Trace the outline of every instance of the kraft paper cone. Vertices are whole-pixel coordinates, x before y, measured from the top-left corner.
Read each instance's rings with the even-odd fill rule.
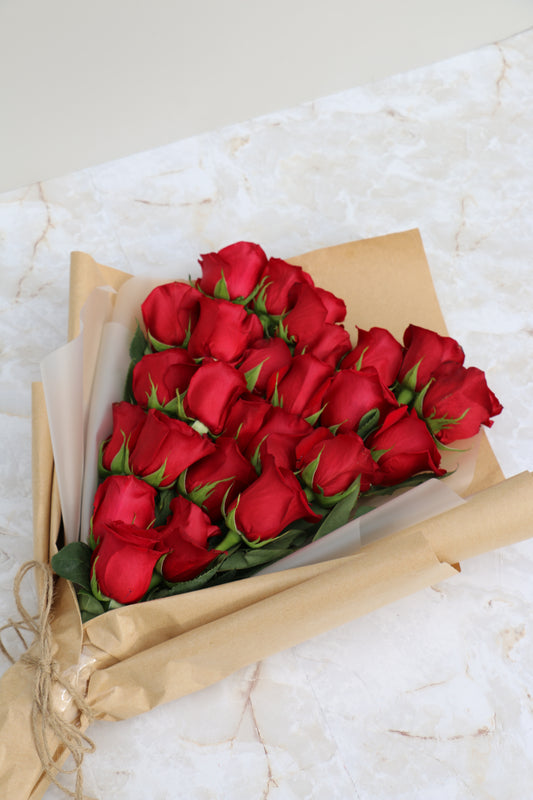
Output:
[[[468,557],[532,536],[533,476],[528,472],[505,481],[487,440],[483,436],[468,502],[451,511],[366,546],[359,553],[338,560],[251,578],[183,595],[117,609],[82,625],[72,588],[63,580],[57,582],[54,630],[57,660],[87,694],[88,702],[97,717],[112,720],[128,717],[216,682],[233,671],[457,573],[452,565]],[[445,327],[418,231],[410,231],[321,250],[292,260],[308,269],[317,283],[343,297],[348,307],[347,328],[383,325],[399,336],[410,322],[445,333]],[[47,785],[32,747],[30,726],[32,682],[30,671],[18,663],[0,681],[0,796],[35,800],[43,794]],[[41,388],[34,388],[34,479],[36,555],[46,558],[59,531],[58,497]],[[95,263],[91,257],[77,252],[72,257],[71,336],[78,330],[75,323],[88,292],[103,283],[119,288],[130,276]],[[13,771],[14,762],[25,765],[24,770]],[[83,664],[85,672],[76,672],[75,663]]]

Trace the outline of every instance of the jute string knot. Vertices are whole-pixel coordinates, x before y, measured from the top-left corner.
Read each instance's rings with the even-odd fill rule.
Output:
[[[51,624],[54,584],[53,571],[49,565],[38,561],[29,561],[21,566],[14,580],[14,597],[21,620],[10,621],[0,629],[0,649],[11,662],[15,661],[2,642],[1,633],[9,627],[14,630],[26,649],[20,660],[35,671],[31,718],[32,735],[37,753],[47,777],[68,796],[78,800],[91,800],[84,795],[82,765],[85,754],[95,752],[95,743],[80,730],[79,721],[84,716],[88,722],[95,718],[79,691],[61,674],[58,663],[53,659],[53,642]],[[39,614],[31,616],[21,601],[21,584],[26,574],[33,570],[40,571],[42,578],[42,588]],[[59,686],[67,693],[78,710],[77,718],[72,722],[67,721],[57,706],[57,695]],[[70,771],[56,766],[54,757],[58,747],[71,753],[75,766]],[[58,780],[60,775],[75,774],[75,790],[71,790]],[[29,650],[23,632],[29,632],[35,637]],[[50,742],[53,737],[53,752]]]

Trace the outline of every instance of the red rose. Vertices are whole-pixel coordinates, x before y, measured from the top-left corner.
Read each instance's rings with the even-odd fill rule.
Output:
[[[360,437],[352,431],[334,436],[327,428],[317,428],[311,436],[301,441],[296,447],[296,468],[301,471],[304,482],[319,496],[330,497],[346,491],[357,478],[361,476],[360,491],[366,491],[370,486],[377,467],[369,451]],[[304,470],[316,460],[317,461],[315,470],[308,480]]]
[[[176,392],[183,393],[187,388],[197,366],[185,349],[179,348],[172,348],[143,356],[139,362],[134,366],[132,378],[132,389],[136,402],[143,407],[158,407],[154,402],[160,406],[164,406],[176,397]]]
[[[295,349],[295,353],[299,354],[303,350],[318,359],[327,364],[333,369],[335,369],[340,360],[351,350],[351,341],[348,333],[342,325],[330,324],[323,324],[320,330],[320,336],[310,345],[304,345],[303,348],[299,342]]]
[[[156,486],[165,487],[171,485],[185,469],[214,450],[213,443],[184,422],[167,416],[158,410],[150,409],[146,415],[146,420],[131,454],[129,463],[131,472]]]
[[[247,392],[239,397],[231,406],[221,435],[235,439],[241,452],[245,451],[250,441],[261,428],[267,415],[273,407],[264,399]]]
[[[137,405],[123,401],[118,403],[114,403],[112,407],[113,427],[111,436],[103,443],[102,452],[102,465],[105,470],[116,473],[127,472],[128,460],[128,454],[135,445],[140,432],[145,423],[146,415],[143,409]]]
[[[341,369],[364,369],[368,367],[375,368],[384,385],[389,387],[393,385],[397,377],[403,357],[403,348],[387,329],[377,327],[373,327],[368,331],[358,328],[358,338],[356,347],[344,358],[340,366]]]
[[[269,339],[260,339],[244,352],[243,360],[238,366],[239,371],[244,374],[248,373],[255,377],[255,383],[249,389],[260,394],[265,394],[269,379],[285,367],[289,367],[292,357],[291,352],[287,344],[279,336]]]
[[[433,331],[413,325],[409,325],[404,334],[404,344],[406,349],[397,380],[413,391],[419,391],[427,384],[435,370],[443,363],[449,361],[462,365],[464,361],[464,353],[461,347],[454,339],[440,335]]]
[[[232,406],[240,396],[247,391],[246,382],[244,376],[232,366],[221,361],[213,361],[202,364],[191,379],[184,403],[187,415],[202,422],[212,434],[217,435],[221,433]]]
[[[325,322],[329,324],[332,323],[341,323],[344,321],[347,312],[345,302],[343,300],[327,290],[316,286],[314,290],[316,292],[326,311]]]
[[[172,282],[155,288],[148,296],[141,307],[144,323],[148,333],[157,342],[172,346],[178,346],[186,344],[197,319],[201,294],[197,289],[186,283],[178,282]]]
[[[167,581],[174,582],[188,581],[196,577],[219,555],[220,551],[207,549],[208,538],[220,533],[218,526],[212,525],[208,516],[201,508],[183,497],[179,496],[171,500],[170,507],[172,515],[165,525],[155,529],[160,538],[161,544],[168,553],[163,562],[162,571],[164,577]]]
[[[267,395],[273,403],[277,395],[276,405],[282,406],[285,411],[305,417],[315,414],[322,407],[322,398],[334,370],[328,365],[308,353],[294,356],[287,371],[281,372],[279,382],[276,375],[269,381]]]
[[[263,328],[257,316],[253,313],[248,313],[243,306],[227,301],[203,296],[200,302],[200,315],[188,345],[188,351],[193,358],[211,357],[218,360],[230,363],[235,363],[241,358],[245,350],[254,342],[263,337]]]
[[[374,483],[378,485],[395,485],[420,472],[432,471],[437,476],[445,474],[445,470],[439,468],[440,460],[440,453],[426,425],[417,415],[413,408],[410,413],[405,405],[389,413],[380,428],[366,440],[366,445],[374,452],[383,451],[377,460],[378,470]]]
[[[312,279],[300,266],[292,265],[281,259],[271,257],[264,268],[261,277],[263,284],[263,288],[256,299],[255,304],[258,311],[265,312],[271,315],[282,315],[293,307],[296,300],[298,288],[302,285],[314,286]]]
[[[245,452],[246,458],[253,459],[258,454],[261,462],[268,453],[280,466],[291,470],[295,469],[295,448],[297,443],[312,432],[312,426],[300,417],[280,407],[272,407],[266,416],[263,425],[251,440]]]
[[[492,426],[491,417],[498,415],[504,409],[487,385],[484,372],[474,367],[466,368],[451,362],[446,362],[433,373],[433,380],[423,400],[423,414],[434,435],[444,444],[471,437],[479,431],[481,425]]]
[[[283,319],[282,323],[291,338],[301,349],[305,346],[309,346],[319,339],[321,329],[326,323],[328,312],[314,286],[303,285],[298,289],[297,299],[292,309]]]
[[[133,524],[141,528],[147,528],[155,521],[155,507],[156,489],[144,481],[130,475],[112,475],[105,479],[99,486],[95,494],[91,524],[93,540],[98,543],[102,536],[108,523],[116,521]]]
[[[197,285],[208,295],[225,298],[246,298],[251,294],[258,283],[260,274],[267,260],[264,252],[259,245],[242,241],[230,245],[215,253],[211,253],[202,255],[199,262],[202,269],[202,278],[197,281]]]
[[[357,431],[360,422],[364,415],[373,409],[378,409],[381,419],[390,411],[398,406],[397,400],[389,389],[383,385],[375,369],[370,368],[358,371],[347,369],[339,371],[334,377],[323,396],[322,403],[325,407],[320,419],[320,425],[327,427],[338,426],[338,432]]]
[[[248,460],[243,456],[234,439],[219,436],[215,443],[215,451],[189,467],[185,473],[184,486],[187,494],[192,501],[202,506],[214,523],[222,518],[222,504],[226,496],[226,505],[230,504],[234,497],[256,479],[256,472]]]
[[[242,534],[250,541],[267,540],[276,536],[291,523],[300,519],[315,521],[320,520],[320,515],[315,514],[309,506],[304,492],[297,479],[291,471],[278,466],[272,458],[266,458],[261,475],[237,497],[228,510],[228,525]]]
[[[148,591],[155,565],[165,550],[155,530],[146,530],[120,522],[110,522],[106,528],[106,533],[93,553],[91,567],[91,576],[96,582],[101,593],[106,597],[111,598],[123,604],[132,603],[141,599]]]

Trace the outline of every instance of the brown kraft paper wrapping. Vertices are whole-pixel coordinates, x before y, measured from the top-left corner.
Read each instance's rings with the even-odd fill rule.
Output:
[[[356,555],[315,565],[250,578],[233,583],[111,611],[82,625],[72,587],[62,579],[57,582],[54,621],[55,656],[64,671],[72,674],[98,719],[121,720],[212,684],[233,671],[457,573],[452,565],[479,553],[520,541],[532,535],[533,503],[533,478],[528,472],[505,481],[487,439],[483,435],[474,477],[468,492],[469,502],[416,526],[366,546]],[[348,307],[347,330],[382,325],[399,337],[410,322],[446,333],[418,230],[410,231],[316,251],[291,260],[307,268],[317,283],[343,297]],[[29,668],[18,662],[0,680],[0,786],[3,797],[38,800],[49,785],[33,747],[30,725],[33,677]],[[34,522],[36,558],[48,558],[59,529],[59,505],[42,391],[34,387]],[[78,252],[72,255],[69,335],[78,332],[77,318],[89,291],[100,285],[120,286],[130,276],[95,263],[90,256]],[[59,746],[58,764],[64,754]],[[78,661],[85,666],[76,672]]]

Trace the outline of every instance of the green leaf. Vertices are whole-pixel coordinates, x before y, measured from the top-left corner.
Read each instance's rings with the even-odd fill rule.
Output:
[[[91,617],[97,616],[105,612],[106,610],[100,601],[96,599],[93,595],[83,591],[78,591],[78,602],[80,607],[80,611],[91,615]]]
[[[91,589],[90,571],[92,551],[88,544],[79,541],[68,544],[52,557],[51,561],[51,565],[56,574],[80,586],[90,593]]]
[[[148,342],[138,322],[137,323],[136,331],[130,343],[129,354],[131,359],[132,365],[134,365],[139,362],[146,353],[148,349]]]
[[[217,559],[205,570],[199,575],[192,580],[173,583],[165,582],[151,590],[145,597],[146,600],[172,596],[196,590],[202,588],[212,580],[219,570],[221,561]]]
[[[313,538],[313,542],[317,540],[337,529],[341,527],[349,521],[358,494],[354,491],[346,496],[336,504],[324,518]]]

